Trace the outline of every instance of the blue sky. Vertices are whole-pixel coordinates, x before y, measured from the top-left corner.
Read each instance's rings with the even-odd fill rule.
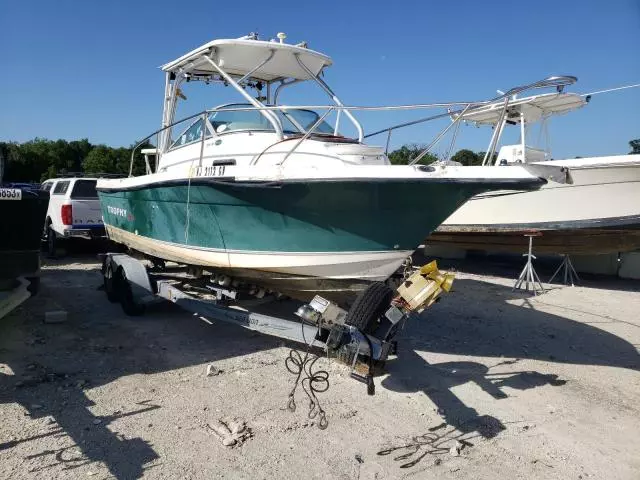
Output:
[[[403,1],[243,2],[107,1],[19,1],[0,2],[0,140],[24,141],[35,137],[75,139],[87,137],[91,142],[126,146],[156,129],[160,123],[164,78],[158,66],[213,38],[234,38],[256,30],[266,39],[285,31],[291,43],[307,40],[310,47],[332,56],[334,64],[324,77],[348,106],[486,99],[497,91],[555,74],[573,74],[580,79],[571,91],[585,92],[640,82],[640,0],[515,2],[511,1]],[[629,139],[640,138],[640,88],[595,97],[585,109],[552,120],[549,127],[554,158],[627,153]],[[229,89],[196,87],[185,91],[190,101],[179,113],[190,113],[234,99]],[[416,126],[393,136],[392,147],[407,142],[427,143],[442,124]],[[486,149],[491,131],[467,126],[461,132],[456,148]],[[372,112],[361,117],[366,131],[372,131],[408,117]],[[283,98],[284,102],[326,102],[323,97],[302,87]]]

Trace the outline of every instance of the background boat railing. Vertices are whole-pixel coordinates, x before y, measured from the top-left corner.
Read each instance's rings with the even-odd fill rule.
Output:
[[[263,111],[313,110],[325,111],[317,120],[312,127],[304,132],[302,137],[286,154],[281,164],[292,154],[303,141],[307,139],[331,112],[374,111],[396,111],[423,110],[439,108],[447,108],[446,112],[390,126],[366,135],[362,138],[368,138],[387,132],[386,148],[384,152],[388,152],[392,131],[399,129],[447,117],[453,121],[437,134],[433,141],[426,146],[409,164],[415,164],[426,155],[444,136],[448,131],[455,127],[453,139],[448,151],[452,150],[457,134],[460,121],[464,120],[464,115],[474,110],[499,102],[503,103],[503,115],[505,115],[510,99],[527,90],[547,88],[554,88],[561,93],[565,86],[576,82],[578,78],[570,76],[553,76],[530,84],[513,88],[492,99],[484,101],[465,101],[383,106],[310,105],[239,106],[235,107],[223,106],[205,110],[191,115],[158,129],[138,142],[132,150],[129,173],[132,177],[136,151],[155,137],[156,141],[156,155],[164,153],[160,147],[159,138],[160,134],[179,125],[201,116],[203,124],[201,139],[200,161],[202,161],[207,129],[214,136],[218,135],[208,121],[209,116],[214,112]],[[147,174],[152,173],[148,161],[145,161]]]

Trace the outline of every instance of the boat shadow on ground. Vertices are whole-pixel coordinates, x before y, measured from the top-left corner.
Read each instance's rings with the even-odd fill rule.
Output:
[[[124,386],[123,397],[117,410],[110,404],[102,404],[92,390],[131,375],[159,373],[255,353],[277,347],[279,340],[247,332],[232,325],[218,324],[214,328],[189,316],[170,303],[155,305],[145,317],[131,318],[124,315],[119,305],[109,303],[100,288],[101,278],[97,264],[95,269],[53,269],[43,271],[41,293],[4,318],[0,327],[0,363],[7,364],[13,374],[0,371],[0,404],[19,404],[24,410],[24,414],[36,422],[38,435],[21,435],[17,431],[14,439],[0,439],[0,456],[25,443],[51,437],[47,444],[56,446],[24,457],[24,462],[32,462],[31,476],[55,476],[64,471],[83,467],[95,473],[108,471],[116,479],[130,479],[142,477],[145,471],[160,465],[161,458],[150,442],[142,437],[140,430],[126,436],[118,433],[118,420],[127,417],[153,418],[153,411],[163,408],[162,402],[155,402],[153,391],[144,385]],[[52,308],[68,310],[69,321],[59,324],[43,324],[44,313]],[[110,408],[114,410],[101,415],[93,412]]]
[[[403,469],[412,467],[429,455],[448,454],[451,447],[459,440],[464,448],[472,444],[473,437],[493,438],[508,427],[503,420],[477,411],[462,401],[451,391],[455,387],[469,383],[477,385],[496,400],[508,398],[508,389],[525,390],[547,385],[560,387],[567,382],[552,373],[513,369],[521,360],[530,359],[554,363],[606,366],[640,370],[640,355],[632,344],[621,338],[594,326],[535,309],[532,305],[518,306],[506,302],[486,301],[487,290],[507,300],[515,297],[512,288],[474,280],[462,279],[455,282],[456,291],[465,296],[465,302],[455,302],[455,291],[423,314],[419,321],[409,322],[400,337],[398,355],[387,362],[387,377],[382,380],[382,387],[400,393],[423,392],[433,403],[443,422],[399,445],[381,450],[378,455],[393,455]],[[454,361],[430,364],[419,352],[493,358],[494,362]]]

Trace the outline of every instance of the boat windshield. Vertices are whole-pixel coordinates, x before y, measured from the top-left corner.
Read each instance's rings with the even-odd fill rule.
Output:
[[[251,104],[230,104],[210,113],[208,119],[217,134],[238,131],[261,131],[276,132],[270,122],[257,110],[229,110],[233,108],[253,108]],[[311,110],[292,110],[284,111],[276,110],[275,113],[280,120],[285,134],[303,134],[314,125],[319,118],[319,114]],[[203,123],[201,117],[186,129],[172,144],[172,148],[178,147],[198,141],[202,138]],[[323,120],[314,130],[314,134],[323,135],[334,135],[334,128]],[[205,133],[205,138],[210,138],[208,129]]]
[[[227,110],[233,108],[252,108],[251,104],[234,104],[227,105],[219,110],[210,114],[209,120],[216,132],[221,133],[230,131],[247,130],[253,130],[274,131],[273,127],[263,115],[258,110],[249,110],[233,111]],[[291,134],[306,133],[306,131],[312,127],[319,118],[319,114],[311,110],[288,110],[286,111],[276,110],[275,113],[278,117],[282,125],[284,133]],[[334,135],[334,128],[323,120],[315,129],[313,133]]]

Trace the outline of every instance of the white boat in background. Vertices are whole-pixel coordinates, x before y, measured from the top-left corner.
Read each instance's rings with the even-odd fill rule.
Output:
[[[577,254],[594,254],[630,251],[640,248],[640,155],[623,155],[568,159],[552,159],[549,150],[528,146],[526,141],[531,125],[538,124],[542,129],[549,118],[584,107],[591,96],[564,92],[564,86],[572,82],[566,80],[555,92],[517,98],[505,98],[461,115],[466,123],[493,126],[493,134],[484,162],[502,166],[518,164],[555,166],[564,169],[567,179],[566,183],[549,183],[537,191],[523,192],[489,192],[477,195],[450,216],[428,239],[428,245],[444,245],[464,249],[523,252],[528,242],[522,235],[530,231],[539,231],[542,235],[535,240],[535,250],[540,253]],[[497,155],[493,154],[507,125],[520,125],[520,144],[501,146]]]
[[[345,107],[322,78],[331,58],[302,44],[284,44],[285,34],[278,34],[278,40],[262,41],[253,35],[237,39],[212,40],[162,67],[166,77],[162,128],[145,138],[156,142],[157,149],[145,149],[143,154],[157,153],[155,165],[146,158],[146,174],[122,179],[100,179],[97,184],[106,231],[111,239],[152,257],[207,269],[228,279],[250,282],[307,300],[320,291],[326,297],[360,290],[367,282],[387,280],[433,229],[468,199],[485,191],[510,189],[525,190],[538,188],[546,182],[523,166],[497,167],[425,166],[415,161],[410,165],[391,165],[382,147],[365,145],[363,128],[351,112],[365,107]],[[226,104],[175,122],[176,107],[187,83],[198,82],[234,88],[242,103]],[[294,106],[279,104],[279,93],[285,88],[304,83],[319,86],[335,104],[328,106]],[[350,122],[356,135],[351,139],[341,134],[339,119]],[[401,108],[440,108],[446,104],[396,107]],[[335,125],[328,124],[333,113]]]

